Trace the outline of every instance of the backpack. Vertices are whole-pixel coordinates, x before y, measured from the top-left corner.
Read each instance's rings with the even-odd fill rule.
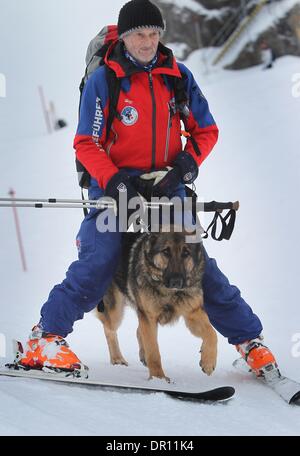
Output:
[[[83,90],[88,79],[95,70],[100,66],[105,66],[109,97],[109,112],[106,127],[106,139],[108,139],[114,118],[120,118],[120,114],[116,111],[121,88],[121,81],[110,68],[105,65],[104,59],[107,51],[111,44],[118,40],[118,31],[116,25],[108,25],[103,28],[90,43],[87,50],[86,59],[86,70],[79,87],[80,92],[79,113],[82,99]],[[179,112],[182,119],[189,115],[188,100],[185,88],[185,82],[187,77],[185,73],[181,72],[182,79],[172,76],[167,76],[174,89],[176,110]],[[90,181],[91,177],[89,173],[81,163],[76,158],[76,167],[78,175],[79,186],[83,189],[88,189],[90,185]],[[198,146],[195,140],[189,136],[197,155],[201,154]]]

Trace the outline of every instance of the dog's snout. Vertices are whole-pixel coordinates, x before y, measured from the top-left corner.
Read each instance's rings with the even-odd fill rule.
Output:
[[[182,275],[178,274],[173,274],[175,275],[170,276],[167,281],[167,287],[170,288],[182,289],[184,285],[184,279]]]

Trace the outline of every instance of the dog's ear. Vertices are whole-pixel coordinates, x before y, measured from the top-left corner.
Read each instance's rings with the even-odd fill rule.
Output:
[[[144,257],[147,264],[148,262],[148,266],[154,266],[153,259],[153,258],[155,254],[155,247],[157,242],[159,238],[159,234],[158,233],[152,234],[154,233],[149,233],[151,234],[147,236],[144,246]]]
[[[155,233],[149,233],[145,239],[144,246],[144,251],[148,254],[151,252],[154,246],[157,241],[158,235]]]
[[[159,238],[159,233],[152,233],[149,236],[148,240],[149,242],[149,246],[151,250],[157,242]]]
[[[193,246],[192,248],[194,259],[196,263],[196,264],[200,264],[203,260],[204,262],[204,249],[203,244],[202,242],[198,242],[194,244],[189,244]]]

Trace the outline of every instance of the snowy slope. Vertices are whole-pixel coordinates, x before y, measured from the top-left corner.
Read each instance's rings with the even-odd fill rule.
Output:
[[[221,132],[219,143],[212,154],[203,165],[197,183],[199,194],[207,200],[241,200],[241,207],[234,236],[229,243],[206,242],[206,247],[232,281],[243,290],[243,295],[263,320],[266,340],[276,354],[283,372],[300,381],[299,369],[300,353],[292,341],[300,332],[300,313],[297,295],[299,244],[297,202],[299,191],[299,132],[300,98],[292,98],[292,76],[300,71],[300,59],[289,57],[281,58],[272,72],[264,72],[258,67],[238,72],[219,72],[206,80],[202,74],[197,52],[188,61],[208,99]],[[199,343],[181,323],[173,327],[161,328],[159,335],[163,363],[167,373],[179,387],[204,388],[227,384],[235,385],[237,392],[236,398],[226,405],[197,405],[179,402],[157,395],[117,394],[16,379],[0,379],[0,435],[261,435],[299,435],[300,410],[287,405],[255,381],[234,371],[230,364],[236,357],[236,351],[220,336],[218,367],[212,378],[206,377],[198,367]],[[66,267],[76,258],[75,237],[82,217],[81,210],[23,209],[19,213],[29,272],[22,273],[15,235],[12,210],[0,208],[0,238],[1,246],[0,267],[1,287],[0,332],[6,336],[7,357],[0,359],[0,364],[10,359],[9,340],[14,337],[25,340],[31,327],[38,319],[40,307],[53,285],[63,280]],[[19,197],[78,197],[72,142],[76,123],[50,137],[43,135],[42,128],[35,133],[32,129],[25,138],[17,130],[14,139],[0,140],[1,162],[0,196],[5,196],[10,187],[14,187]],[[130,368],[109,366],[107,347],[101,326],[92,313],[76,325],[68,340],[81,359],[90,366],[92,378],[148,384],[146,369],[140,365],[135,337],[136,317],[129,308],[119,334],[120,343]],[[40,115],[38,108],[22,106],[22,116],[29,112],[37,119]],[[11,128],[9,118],[4,116],[1,122],[1,131]],[[58,93],[61,106],[68,104],[69,94]]]

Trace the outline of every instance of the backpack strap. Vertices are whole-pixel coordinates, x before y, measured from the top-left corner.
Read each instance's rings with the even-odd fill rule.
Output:
[[[197,142],[193,136],[188,132],[184,130],[182,130],[181,133],[181,135],[185,137],[186,139],[191,141],[192,145],[197,156],[201,156],[201,152]]]
[[[180,70],[181,78],[177,77],[171,76],[172,80],[172,84],[174,89],[175,103],[176,109],[179,113],[182,121],[188,117],[190,113],[189,104],[189,99],[188,95],[186,91],[186,85],[188,77],[186,73]],[[182,131],[182,134],[186,139],[191,141],[194,150],[197,156],[201,156],[201,152],[199,148],[198,144],[194,137],[188,132]]]
[[[172,76],[173,82],[175,101],[176,108],[179,112],[180,113],[180,117],[183,119],[189,115],[189,109],[188,105],[189,103],[189,99],[186,90],[187,74],[181,71],[180,70],[181,76],[181,78]]]
[[[121,116],[117,110],[117,107],[121,89],[121,79],[116,76],[115,72],[106,65],[105,65],[107,85],[108,85],[109,103],[109,109],[108,118],[106,124],[106,140],[108,139],[111,129],[114,118],[121,120]]]

